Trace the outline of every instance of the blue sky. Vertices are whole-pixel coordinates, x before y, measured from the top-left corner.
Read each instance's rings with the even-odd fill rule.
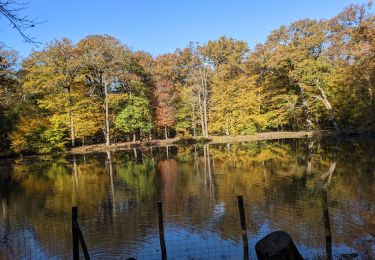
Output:
[[[44,22],[29,30],[29,33],[41,42],[46,42],[64,37],[68,37],[76,42],[90,34],[109,34],[119,39],[134,50],[144,50],[154,55],[174,51],[177,47],[183,48],[191,41],[203,43],[223,35],[248,42],[251,48],[257,43],[265,40],[270,31],[281,26],[302,18],[311,18],[316,19],[329,18],[335,15],[348,5],[365,3],[366,0],[265,0],[192,0],[188,1],[177,0],[173,1],[167,0],[128,0],[99,0],[60,0],[28,0],[29,7],[24,13],[31,18],[37,17]],[[19,51],[21,57],[26,57],[34,47],[23,42],[22,38],[8,24],[4,19],[0,19],[0,41]]]

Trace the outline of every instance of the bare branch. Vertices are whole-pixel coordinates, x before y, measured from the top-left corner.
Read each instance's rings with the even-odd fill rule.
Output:
[[[9,22],[10,26],[17,30],[22,37],[26,43],[30,43],[36,46],[42,43],[36,41],[35,39],[26,33],[27,30],[34,27],[36,25],[42,23],[37,21],[37,18],[31,19],[26,16],[20,16],[20,12],[28,8],[26,3],[18,3],[12,0],[0,0],[0,18],[5,17]]]

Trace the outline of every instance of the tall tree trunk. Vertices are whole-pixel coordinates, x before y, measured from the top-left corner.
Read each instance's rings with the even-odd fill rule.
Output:
[[[200,93],[199,96],[199,106],[200,110],[201,118],[200,117],[201,121],[202,134],[204,137],[205,133],[205,129],[204,118],[203,106],[202,101],[202,97]]]
[[[137,133],[133,132],[133,142],[136,142],[136,134]]]
[[[326,108],[328,111],[330,120],[335,130],[338,134],[341,134],[341,130],[337,124],[337,123],[334,116],[333,115],[332,106],[327,97],[325,92],[321,86],[319,80],[317,80],[316,84],[321,94],[321,97],[318,97],[324,104]]]
[[[207,73],[206,68],[203,68],[199,73],[199,75],[197,79],[197,83],[200,87],[198,95],[199,101],[199,105],[201,117],[202,133],[203,136],[207,137],[208,135],[208,83],[208,77]]]
[[[192,106],[192,122],[193,132],[193,136],[196,137],[196,123],[195,112],[195,108],[196,107]]]
[[[69,114],[70,120],[70,127],[71,143],[72,147],[75,147],[75,132],[74,125],[73,112],[70,108]]]
[[[208,107],[208,85],[207,80],[208,80],[207,76],[207,72],[206,69],[204,69],[203,74],[202,84],[203,90],[203,103],[204,121],[204,130],[205,128],[204,136],[207,137],[208,137],[208,117],[207,113]]]
[[[204,102],[204,127],[205,131],[204,136],[207,137],[208,137],[208,126],[207,111],[207,100],[205,97]]]
[[[69,101],[69,109],[70,127],[70,133],[71,143],[72,147],[75,147],[75,134],[74,119],[74,115],[72,109],[72,108],[74,104],[73,100],[71,96],[71,88],[72,87],[68,86],[67,91],[68,91]]]
[[[227,120],[225,126],[225,133],[228,137],[230,134]]]
[[[108,86],[106,80],[104,80],[104,84],[105,100],[105,131],[106,145],[110,145],[110,134],[109,117],[109,113],[108,96]]]
[[[304,90],[304,88],[299,85],[300,91],[301,91],[302,105],[303,109],[306,119],[307,126],[307,130],[310,131],[312,130],[312,122],[310,118],[310,114],[309,110],[308,105],[306,94]]]

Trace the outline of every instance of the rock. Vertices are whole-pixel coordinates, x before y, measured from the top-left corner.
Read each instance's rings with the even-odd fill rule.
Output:
[[[277,231],[272,233],[271,233],[266,236],[262,239],[258,241],[255,247],[256,252],[258,259],[263,260],[263,259],[272,260],[285,260],[283,259],[298,260],[303,259],[299,252],[290,235],[285,232],[281,231]]]

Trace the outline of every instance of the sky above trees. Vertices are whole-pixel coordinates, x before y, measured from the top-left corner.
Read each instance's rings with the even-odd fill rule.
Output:
[[[61,1],[33,0],[28,2],[28,8],[22,12],[32,18],[38,18],[41,23],[28,32],[42,43],[48,42],[55,38],[69,37],[74,43],[91,34],[109,34],[124,42],[134,50],[144,50],[154,55],[174,51],[176,47],[183,48],[191,41],[203,43],[223,35],[247,41],[251,48],[257,43],[264,42],[270,31],[281,26],[303,18],[319,19],[332,17],[350,4],[358,4],[366,2],[359,0],[330,0],[300,1],[296,0],[280,1],[275,0],[265,1],[246,1],[242,0],[228,1],[221,0],[215,1],[170,1],[122,1],[118,0],[102,1],[75,1],[71,0]],[[25,43],[17,32],[9,29],[7,21],[0,19],[0,29],[1,41],[19,52],[22,57],[27,57],[32,49],[39,49],[32,45]]]

